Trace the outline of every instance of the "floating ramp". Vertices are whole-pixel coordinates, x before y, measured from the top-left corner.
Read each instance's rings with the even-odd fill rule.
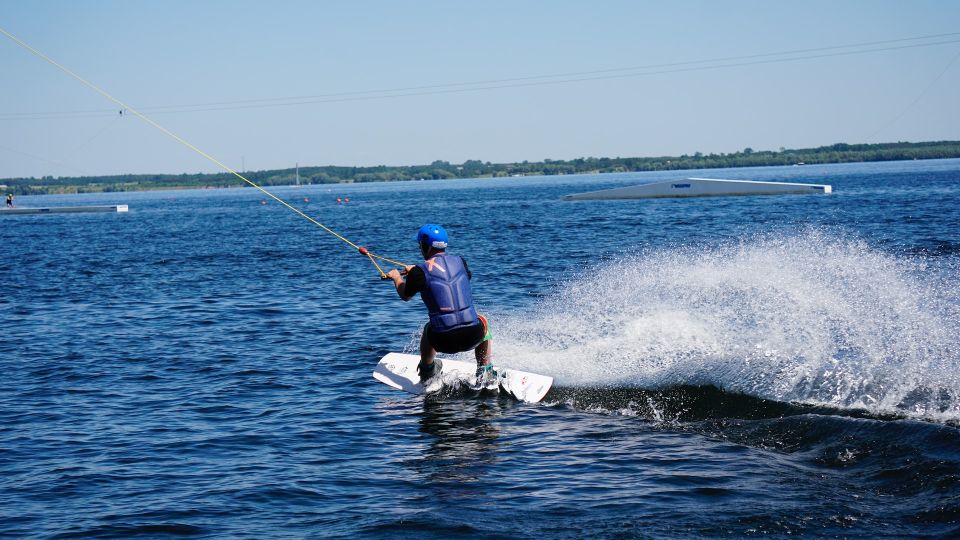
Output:
[[[802,194],[813,193],[832,193],[831,185],[751,181],[697,178],[691,178],[684,180],[653,183],[563,196],[563,200],[634,199],[739,195]]]
[[[45,214],[70,213],[119,212],[128,212],[128,205],[116,205],[112,206],[73,206],[53,207],[31,208],[6,208],[0,209],[0,215]]]

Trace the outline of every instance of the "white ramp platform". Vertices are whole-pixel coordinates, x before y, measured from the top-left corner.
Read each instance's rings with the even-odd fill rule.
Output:
[[[695,197],[706,196],[796,194],[828,194],[833,191],[830,185],[732,180],[697,178],[689,178],[685,180],[662,182],[575,194],[563,196],[563,200],[641,199],[646,198]]]
[[[115,205],[113,206],[75,206],[53,207],[27,208],[0,208],[0,215],[46,214],[73,213],[116,212],[128,212],[128,205]]]

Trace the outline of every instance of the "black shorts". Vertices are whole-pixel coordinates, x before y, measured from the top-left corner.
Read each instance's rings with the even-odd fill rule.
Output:
[[[475,325],[459,328],[445,332],[437,332],[433,331],[428,322],[424,329],[426,333],[428,341],[433,348],[438,352],[450,354],[473,350],[485,339],[486,333],[486,328],[482,321],[478,321]]]

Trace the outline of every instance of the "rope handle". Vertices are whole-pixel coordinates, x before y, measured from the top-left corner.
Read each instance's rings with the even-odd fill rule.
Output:
[[[403,276],[407,275],[408,273],[405,265],[401,265],[402,267],[398,270],[400,275]],[[380,279],[383,281],[390,280],[390,278],[385,274],[384,274],[381,269],[381,274]],[[364,253],[364,251],[361,251],[361,253]],[[376,265],[376,262],[373,263]],[[361,248],[361,250],[365,249]],[[378,268],[379,270],[379,265]]]

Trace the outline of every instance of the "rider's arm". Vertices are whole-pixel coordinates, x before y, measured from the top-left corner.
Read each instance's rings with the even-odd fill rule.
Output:
[[[425,279],[420,268],[415,266],[410,266],[406,267],[406,280],[395,269],[387,274],[393,281],[398,294],[404,301],[410,300],[416,293],[420,291],[425,283]]]

